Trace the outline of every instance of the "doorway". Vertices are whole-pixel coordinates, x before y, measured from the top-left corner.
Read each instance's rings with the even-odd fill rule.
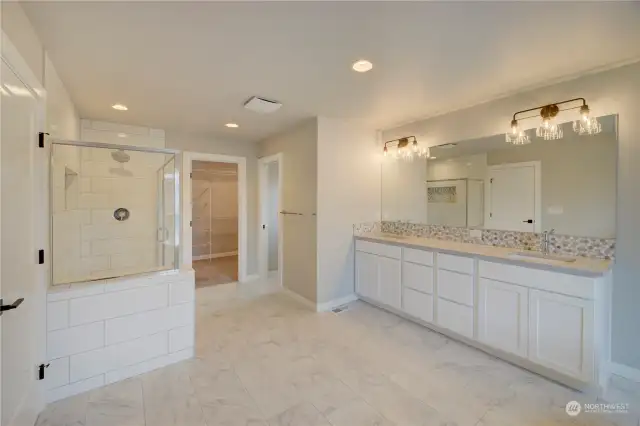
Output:
[[[513,163],[492,166],[488,167],[487,204],[486,221],[488,229],[495,229],[525,232],[541,232],[541,164],[538,160],[533,162]]]
[[[283,268],[283,231],[281,217],[283,170],[282,154],[280,153],[272,156],[261,158],[259,164],[260,217],[259,230],[260,234],[259,253],[260,274],[262,278],[282,284]]]
[[[192,265],[195,272],[196,288],[230,283],[238,281],[238,247],[239,243],[238,232],[238,167],[237,163],[213,162],[194,160],[192,164],[191,180],[192,184]]]

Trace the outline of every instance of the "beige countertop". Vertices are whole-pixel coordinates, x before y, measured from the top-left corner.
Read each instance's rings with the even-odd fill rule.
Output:
[[[406,236],[395,236],[391,234],[373,233],[366,233],[353,236],[358,239],[380,242],[403,246],[428,249],[439,252],[472,256],[494,261],[560,272],[592,277],[601,276],[611,269],[613,261],[600,259],[581,257],[577,257],[574,262],[567,262],[555,260],[518,257],[513,257],[514,253],[524,251],[521,249],[500,247],[418,237]]]

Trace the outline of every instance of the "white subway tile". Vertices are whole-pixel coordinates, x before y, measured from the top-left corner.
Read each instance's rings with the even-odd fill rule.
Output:
[[[79,326],[53,331],[47,333],[47,354],[49,359],[54,359],[95,349],[104,346],[104,322],[98,322]]]
[[[64,301],[52,302],[47,303],[47,331],[51,331],[60,329],[67,328],[69,324],[69,307],[68,300],[62,300]]]
[[[95,225],[98,224],[111,224],[115,220],[113,216],[113,209],[91,209],[91,221],[90,223]]]
[[[111,319],[106,321],[106,344],[110,345],[134,339],[183,326],[191,324],[193,329],[194,315],[193,304],[183,304],[173,307],[145,312],[145,313],[133,315]]]
[[[49,367],[45,371],[45,377],[44,382],[47,389],[57,388],[58,387],[69,384],[69,357],[63,357],[49,362]]]
[[[105,281],[95,281],[88,283],[82,283],[67,285],[55,286],[49,289],[47,298],[48,302],[51,302],[95,295],[103,293],[105,289],[104,285]]]
[[[72,299],[70,303],[70,324],[75,325],[113,318],[161,308],[168,305],[168,290],[166,284],[139,288],[120,292],[112,292],[84,298]]]
[[[168,332],[160,333],[131,341],[109,346],[96,350],[72,356],[70,360],[70,377],[72,382],[135,364],[161,356],[168,353]]]
[[[91,192],[96,193],[106,194],[110,194],[112,191],[114,179],[113,178],[93,177],[91,179]]]
[[[186,326],[170,330],[169,333],[169,352],[172,353],[180,351],[194,346],[194,334],[195,330],[193,325]]]
[[[191,281],[182,281],[178,282],[174,282],[170,284],[170,304],[173,305],[189,302],[193,302],[195,298],[195,282]]]
[[[105,379],[103,373],[101,375],[56,388],[47,391],[47,402],[50,403],[97,388],[105,385]]]
[[[93,272],[102,271],[110,269],[110,260],[109,256],[92,256],[90,257],[82,258],[79,265],[84,273],[89,275]]]
[[[81,177],[80,180],[80,189],[81,193],[88,193],[92,191],[91,188],[91,178],[85,177]]]
[[[181,351],[158,357],[141,363],[126,367],[106,373],[105,376],[106,384],[109,384],[142,374],[178,362],[189,359],[193,357],[193,349],[187,349]]]
[[[110,207],[109,198],[108,194],[82,193],[78,198],[78,207],[81,209],[97,209],[106,208]]]

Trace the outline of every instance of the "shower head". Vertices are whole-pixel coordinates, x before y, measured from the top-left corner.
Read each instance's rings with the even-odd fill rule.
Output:
[[[125,163],[129,161],[131,156],[124,151],[125,150],[119,149],[111,152],[111,156],[116,162],[121,163]]]

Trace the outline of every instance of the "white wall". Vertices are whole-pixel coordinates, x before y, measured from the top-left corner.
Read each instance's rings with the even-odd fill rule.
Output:
[[[47,352],[50,365],[45,380],[49,403],[98,387],[125,379],[193,356],[194,338],[194,312],[195,288],[193,271],[171,271],[163,273],[77,285],[59,286],[49,292],[47,307]]]
[[[637,308],[640,292],[638,281],[640,274],[640,265],[637,260],[640,249],[640,225],[637,220],[640,215],[640,193],[637,189],[640,176],[640,123],[637,119],[640,115],[640,64],[636,63],[601,73],[584,76],[580,78],[440,116],[412,123],[384,131],[384,141],[412,134],[419,135],[419,140],[425,140],[429,146],[494,135],[508,131],[512,114],[516,111],[559,100],[580,97],[586,97],[593,114],[597,116],[619,114],[618,176],[616,261],[614,268],[612,315],[612,361],[640,370],[640,341],[634,328],[629,325],[640,323],[640,312]],[[538,120],[521,123],[531,129]]]
[[[19,52],[40,83],[44,85],[45,61],[45,53],[41,41],[23,10],[19,1],[1,1],[0,6],[1,24],[3,32],[8,36]]]
[[[268,202],[268,219],[267,223],[268,239],[268,271],[274,271],[278,270],[279,264],[278,235],[279,237],[279,213],[278,209],[279,197],[279,167],[277,162],[272,162],[267,165],[267,180]]]
[[[284,287],[315,303],[317,298],[316,275],[317,262],[316,253],[316,221],[318,174],[317,164],[318,156],[318,123],[316,119],[306,121],[284,133],[259,142],[260,157],[283,153],[282,177],[283,195],[281,202],[281,209],[286,211],[303,213],[303,216],[287,215],[283,216],[283,265],[282,278]]]
[[[318,273],[317,284],[318,304],[328,303],[354,295],[354,267],[353,224],[358,223],[376,221],[380,218],[380,147],[375,131],[356,122],[329,118],[318,117],[317,168],[317,205],[318,209],[317,224],[317,267]]]
[[[253,275],[258,273],[257,251],[258,241],[258,179],[257,168],[258,146],[254,143],[231,142],[209,137],[167,130],[166,135],[166,147],[183,151],[202,153],[237,156],[246,158],[247,190],[247,211],[248,215],[247,222],[247,275]]]

